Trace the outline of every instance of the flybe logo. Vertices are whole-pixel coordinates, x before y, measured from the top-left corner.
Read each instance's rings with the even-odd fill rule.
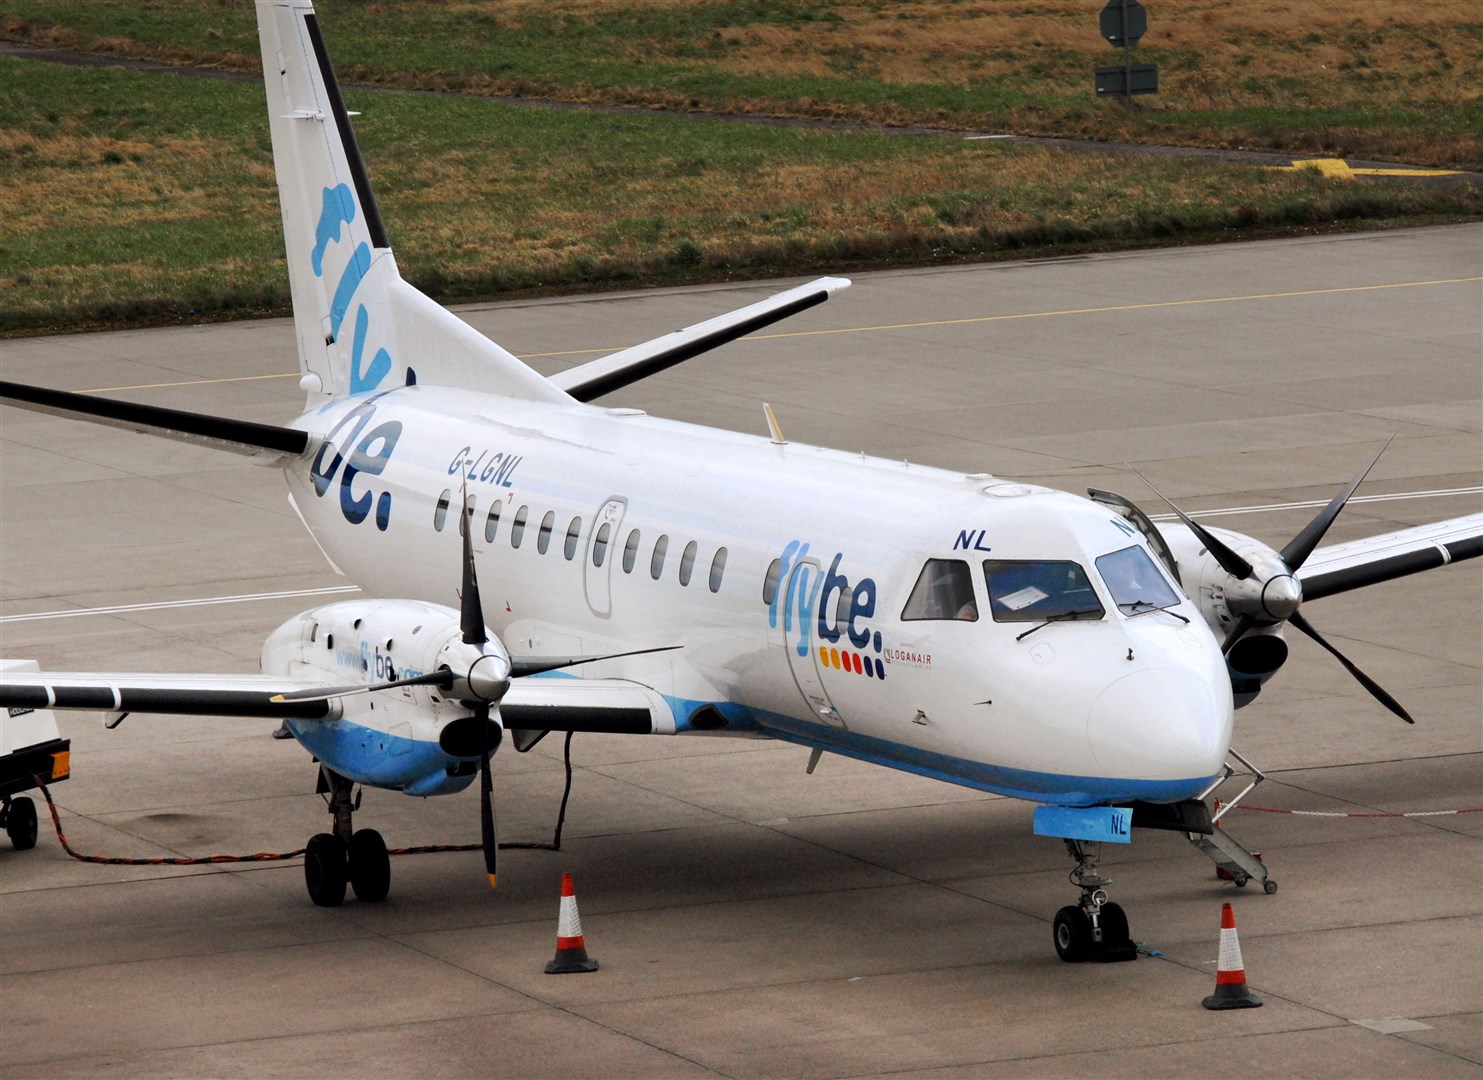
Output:
[[[340,509],[347,522],[358,525],[374,512],[375,526],[382,531],[388,529],[392,505],[391,492],[383,490],[375,497],[370,490],[356,490],[357,478],[378,476],[385,470],[403,430],[402,422],[393,420],[371,427],[378,398],[385,396],[384,392],[367,399],[345,413],[334,426],[317,452],[310,471],[316,494],[323,498],[338,479]]]
[[[324,188],[321,212],[315,230],[315,243],[311,253],[312,268],[317,277],[324,277],[324,257],[331,242],[340,243],[343,226],[355,221],[356,207],[349,187],[342,183],[333,188]],[[372,390],[379,386],[392,370],[392,358],[385,348],[378,348],[368,365],[363,363],[370,318],[366,305],[362,303],[357,305],[354,319],[349,390],[352,395]],[[329,342],[338,341],[341,328],[356,291],[371,266],[371,248],[361,241],[350,255],[334,291],[329,314]]]
[[[869,621],[875,614],[878,588],[871,577],[861,577],[853,583],[841,569],[844,553],[835,553],[828,569],[822,572],[817,561],[809,558],[809,543],[795,540],[786,545],[779,558],[778,584],[769,607],[769,625],[782,628],[801,659],[816,648],[819,666],[884,679],[886,672],[881,658],[882,640],[880,632],[871,628]]]

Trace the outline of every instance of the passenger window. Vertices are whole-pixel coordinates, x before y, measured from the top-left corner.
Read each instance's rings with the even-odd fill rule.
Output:
[[[656,542],[651,560],[650,572],[653,579],[658,581],[662,573],[667,552],[668,538],[666,533],[660,536]]]
[[[485,535],[486,543],[493,542],[496,536],[501,512],[501,504],[497,498],[490,509],[485,526]]]
[[[764,604],[771,606],[776,596],[779,585],[782,567],[782,558],[775,558],[768,567],[763,584],[762,596]]]
[[[691,540],[684,549],[679,570],[679,581],[682,586],[688,586],[692,576],[694,563],[698,548],[697,541]]]
[[[636,561],[636,555],[640,541],[640,533],[639,529],[633,529],[627,539],[622,561],[622,566],[624,573],[631,573]]]
[[[921,572],[902,613],[902,621],[953,620],[976,621],[978,617],[971,570],[967,562],[958,560],[929,559]],[[849,617],[846,610],[843,618]]]
[[[521,545],[528,516],[528,505],[522,505],[517,511],[511,530],[511,547],[517,550]]]
[[[610,523],[604,523],[595,534],[593,545],[592,557],[593,565],[600,568],[604,564],[611,528]]]
[[[727,558],[727,550],[724,546],[717,550],[712,563],[709,580],[709,588],[712,593],[718,593],[721,585]]]
[[[846,586],[839,590],[835,616],[835,626],[840,628],[847,627],[853,598],[853,588]]]
[[[553,529],[555,516],[554,511],[548,511],[544,516],[539,527],[537,543],[538,554],[545,554],[548,550]]]
[[[582,520],[580,517],[574,517],[570,523],[566,535],[564,550],[564,556],[569,561],[573,559],[577,549]]]
[[[1039,622],[1049,619],[1100,619],[1105,611],[1092,588],[1086,572],[1079,564],[1071,561],[1024,561],[986,560],[983,565],[989,593],[992,617],[997,622]]]
[[[444,527],[451,498],[451,490],[445,489],[440,496],[436,505],[433,524],[435,531],[441,532]]]

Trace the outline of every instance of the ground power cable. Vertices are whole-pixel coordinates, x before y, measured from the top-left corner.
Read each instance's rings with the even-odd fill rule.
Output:
[[[38,775],[33,777],[39,790],[46,801],[58,840],[64,852],[77,861],[103,865],[146,866],[157,865],[182,866],[255,862],[285,861],[304,856],[305,848],[284,852],[259,852],[248,854],[219,854],[201,857],[165,856],[134,858],[84,854],[73,849],[65,834],[57,807],[47,786]],[[567,732],[564,749],[565,782],[552,841],[512,841],[499,843],[499,849],[560,851],[562,834],[573,778],[571,748],[573,732]],[[482,843],[456,845],[438,844],[388,849],[387,855],[411,855],[481,851]]]

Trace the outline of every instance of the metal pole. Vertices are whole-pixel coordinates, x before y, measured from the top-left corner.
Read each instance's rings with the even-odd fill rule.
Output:
[[[1129,0],[1121,0],[1120,12],[1122,21],[1121,30],[1122,34],[1125,89],[1125,99],[1130,105],[1132,100],[1131,57],[1131,46],[1129,42],[1129,33],[1127,7]]]

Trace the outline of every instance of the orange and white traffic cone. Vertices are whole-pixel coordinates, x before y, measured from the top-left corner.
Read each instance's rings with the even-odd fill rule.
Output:
[[[1264,1003],[1247,988],[1245,972],[1237,934],[1233,909],[1231,903],[1223,903],[1222,910],[1218,966],[1215,993],[1203,999],[1202,1003],[1205,1008],[1212,1010],[1260,1007]]]
[[[544,968],[546,974],[589,972],[598,970],[598,962],[587,955],[575,894],[572,875],[563,873],[555,957]]]

